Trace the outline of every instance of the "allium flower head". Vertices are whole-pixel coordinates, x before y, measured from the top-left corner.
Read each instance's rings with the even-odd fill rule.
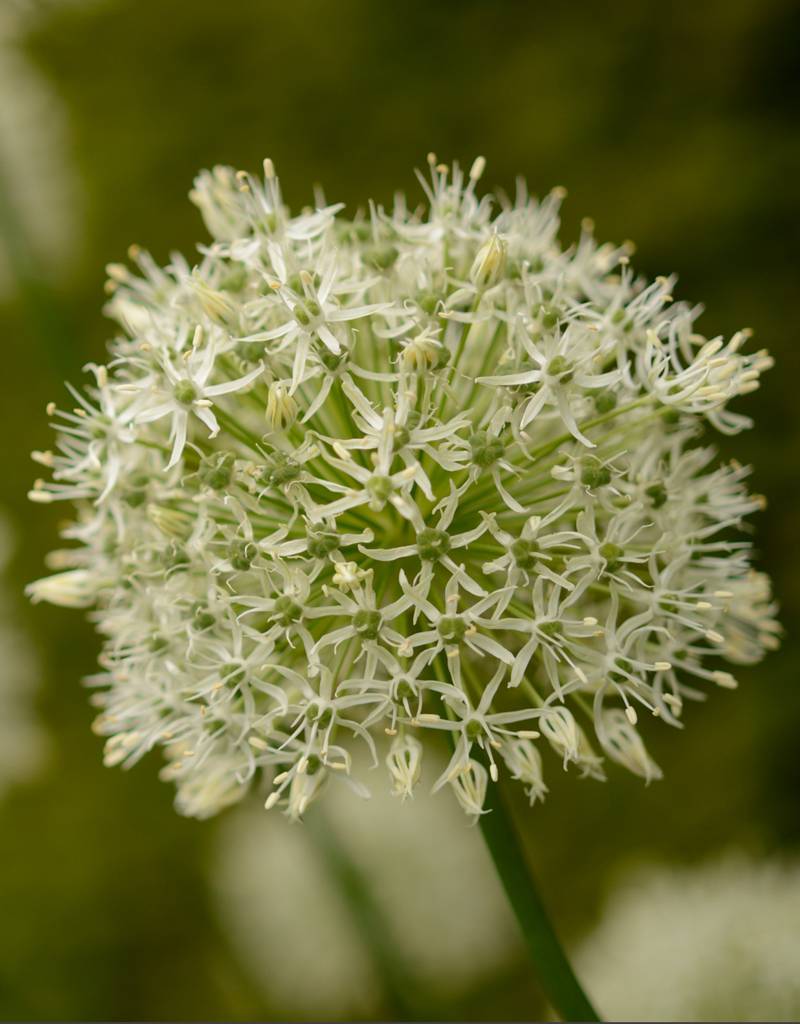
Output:
[[[198,176],[191,194],[213,238],[193,265],[177,255],[165,269],[137,247],[130,251],[139,273],[111,265],[109,313],[121,324],[108,367],[89,365],[92,382],[57,419],[58,446],[35,457],[52,470],[52,482],[36,481],[35,501],[71,500],[78,514],[64,534],[74,545],[51,556],[58,574],[30,585],[31,597],[93,610],[104,644],[95,696],[108,764],[131,765],[154,746],[163,748],[181,812],[203,817],[238,799],[259,773],[271,789],[266,802],[297,818],[331,780],[368,792],[351,770],[353,745],[362,744],[387,767],[391,790],[403,799],[418,785],[425,735],[450,733],[454,753],[434,788],[449,785],[469,815],[480,815],[488,785],[504,772],[523,783],[533,801],[545,795],[543,751],[582,775],[603,778],[603,755],[650,781],[660,775],[636,728],[642,714],[679,726],[684,700],[736,682],[719,661],[752,662],[777,641],[768,581],[749,566],[749,545],[732,534],[763,499],[747,494],[745,467],[719,463],[700,439],[705,425],[732,434],[749,424],[728,402],[754,389],[771,359],[763,352],[744,354],[749,332],[708,340],[694,330],[699,308],[672,301],[673,279],[645,282],[631,271],[628,246],[597,245],[588,222],[577,244],[564,248],[557,239],[560,191],[538,202],[520,185],[514,202],[475,194],[483,159],[467,175],[431,160],[426,207],[412,210],[400,196],[390,211],[375,205],[349,219],[322,199],[292,217],[268,160],[263,181],[221,166]]]

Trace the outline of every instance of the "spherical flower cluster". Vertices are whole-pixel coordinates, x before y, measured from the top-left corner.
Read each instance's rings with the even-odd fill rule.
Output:
[[[742,465],[715,463],[715,452],[698,441],[706,424],[730,434],[749,424],[728,402],[756,388],[768,355],[743,353],[749,332],[707,340],[694,331],[699,308],[671,301],[672,280],[642,281],[629,267],[630,246],[597,245],[587,222],[576,245],[558,242],[560,191],[538,202],[520,184],[515,201],[476,195],[483,159],[466,174],[430,158],[426,208],[411,209],[403,198],[346,219],[323,200],[291,217],[269,160],[262,180],[221,166],[198,177],[191,195],[213,237],[194,266],[178,255],[163,269],[136,246],[130,252],[139,274],[119,264],[109,267],[109,313],[121,324],[108,367],[89,365],[92,381],[71,410],[55,411],[58,446],[34,457],[53,472],[30,493],[34,501],[70,500],[78,513],[63,535],[75,544],[50,556],[57,574],[30,585],[32,598],[90,608],[104,641],[100,674],[92,678],[108,764],[131,765],[154,747],[163,747],[180,812],[204,817],[237,800],[259,773],[270,788],[266,802],[297,818],[331,779],[368,792],[351,770],[353,743],[385,761],[394,793],[408,797],[420,777],[423,734],[450,734],[453,756],[434,787],[450,786],[469,815],[481,814],[488,782],[503,772],[525,785],[532,802],[546,793],[541,752],[547,746],[581,774],[603,779],[603,754],[649,781],[660,775],[635,726],[643,712],[679,726],[685,698],[701,697],[708,684],[736,686],[718,661],[753,662],[778,638],[767,580],[749,567],[749,545],[733,532],[763,501],[747,493]]]

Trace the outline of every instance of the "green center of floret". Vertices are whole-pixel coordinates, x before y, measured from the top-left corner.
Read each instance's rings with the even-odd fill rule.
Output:
[[[181,379],[175,383],[173,390],[174,398],[180,403],[184,405],[189,405],[198,398],[198,393],[194,384],[189,379]]]
[[[596,488],[608,485],[611,480],[611,473],[608,467],[604,466],[595,460],[584,463],[581,472],[581,482],[588,487]]]
[[[287,626],[299,620],[302,616],[302,608],[294,599],[287,595],[281,595],[275,599],[273,607],[273,615],[280,623]]]
[[[602,558],[606,561],[608,571],[613,571],[619,566],[620,560],[624,554],[624,549],[618,545],[612,542],[606,542],[600,546],[599,551]]]
[[[237,540],[231,545],[228,556],[232,566],[235,570],[242,571],[248,570],[251,566],[257,552],[256,545],[251,542]]]
[[[302,470],[300,464],[291,457],[280,451],[276,451],[271,457],[271,465],[267,465],[262,472],[260,482],[265,486],[280,486],[292,482],[298,478]]]
[[[317,532],[313,533],[309,533],[307,547],[309,555],[314,558],[324,558],[336,551],[340,548],[341,544],[340,538],[336,533],[330,532]]]
[[[469,442],[472,454],[472,460],[475,465],[482,468],[487,468],[493,465],[502,458],[505,451],[505,444],[497,437],[492,437],[485,431],[474,431],[469,438]]]
[[[224,490],[230,483],[233,473],[235,462],[235,457],[231,452],[202,459],[199,469],[200,479],[207,486],[215,490]]]
[[[465,636],[467,629],[467,623],[463,617],[455,615],[445,615],[438,621],[438,632],[444,642],[460,642]]]
[[[382,617],[379,611],[371,609],[360,609],[353,615],[353,627],[357,634],[367,640],[376,640],[379,634],[382,624]]]
[[[451,546],[451,540],[449,534],[445,531],[425,526],[417,535],[417,550],[421,559],[427,561],[436,561],[448,553]]]
[[[571,380],[573,375],[572,366],[568,359],[562,355],[555,355],[549,362],[547,366],[547,374],[552,377],[558,377],[561,383],[567,383]]]
[[[537,564],[539,555],[539,551],[535,542],[526,538],[520,538],[512,542],[510,550],[513,559],[517,567],[524,570],[533,570]]]

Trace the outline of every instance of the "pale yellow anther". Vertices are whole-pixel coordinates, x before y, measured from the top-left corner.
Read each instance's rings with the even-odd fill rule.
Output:
[[[484,173],[486,165],[486,161],[483,156],[479,156],[474,160],[469,173],[469,178],[473,181],[478,181]]]

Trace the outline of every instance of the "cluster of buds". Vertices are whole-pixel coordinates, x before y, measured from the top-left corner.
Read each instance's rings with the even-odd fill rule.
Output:
[[[421,776],[424,737],[450,735],[452,757],[434,786],[449,786],[470,816],[482,813],[487,785],[504,772],[523,783],[532,802],[546,794],[542,752],[548,748],[582,775],[603,779],[606,757],[649,781],[661,775],[636,728],[642,714],[679,726],[685,700],[736,682],[719,661],[753,662],[778,641],[768,581],[749,567],[749,545],[731,534],[763,501],[747,493],[743,466],[719,463],[699,438],[706,424],[729,433],[748,425],[727,403],[754,388],[770,357],[742,352],[747,333],[709,341],[695,332],[698,310],[672,299],[673,280],[644,281],[631,272],[629,246],[599,245],[588,223],[572,247],[558,244],[559,190],[537,202],[521,185],[514,202],[475,194],[483,159],[466,174],[430,159],[426,208],[412,211],[403,198],[346,219],[337,203],[289,213],[269,160],[260,179],[222,167],[200,174],[191,195],[213,237],[194,266],[177,255],[164,269],[137,246],[129,253],[139,272],[117,264],[109,269],[109,313],[121,326],[108,367],[90,365],[91,382],[65,411],[51,408],[59,436],[54,450],[34,454],[53,474],[30,492],[35,501],[69,500],[78,512],[63,534],[70,544],[50,557],[55,574],[29,586],[32,598],[89,608],[104,640],[99,673],[90,679],[108,764],[131,765],[154,747],[163,748],[180,812],[204,817],[239,799],[257,777],[267,801],[297,818],[331,781],[368,793],[353,767],[352,744],[364,744],[400,798],[411,795]]]

